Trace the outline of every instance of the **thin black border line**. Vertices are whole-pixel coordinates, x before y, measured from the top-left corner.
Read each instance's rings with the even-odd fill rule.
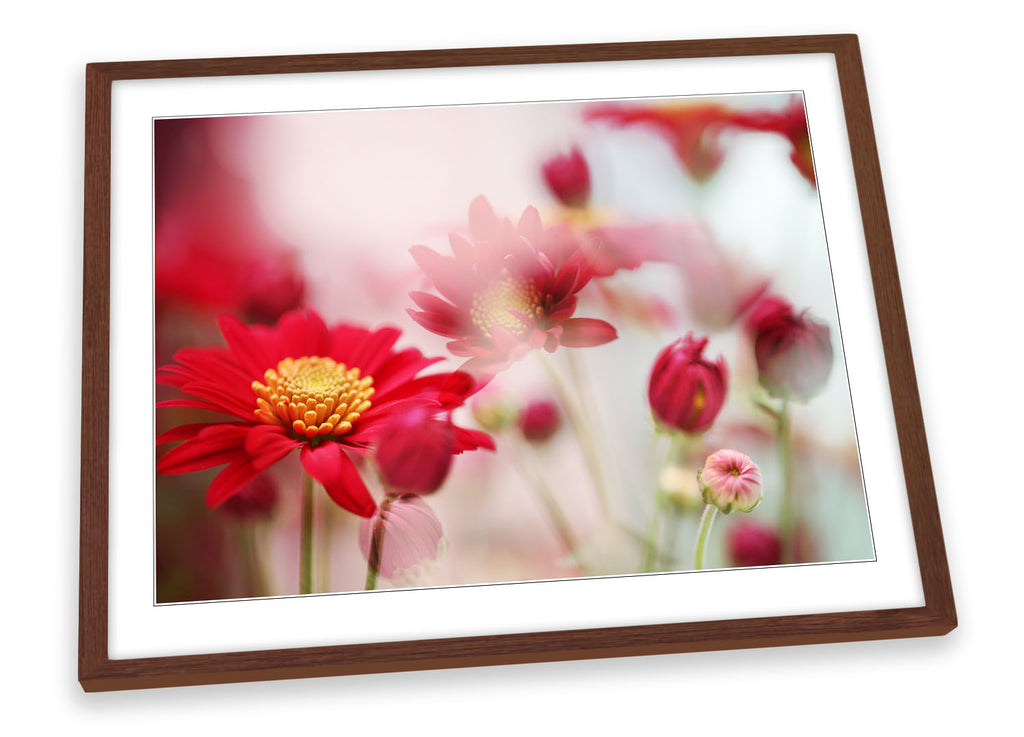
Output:
[[[198,600],[183,602],[158,602],[156,572],[156,497],[157,473],[153,479],[153,581],[152,592],[154,608],[213,603],[232,603],[387,592],[425,591],[510,585],[555,583],[649,576],[680,575],[694,573],[766,569],[783,569],[827,565],[876,563],[878,558],[864,472],[845,347],[843,338],[820,189],[815,181],[815,192],[828,262],[833,304],[836,314],[855,441],[857,447],[859,475],[873,557],[869,558],[834,561],[819,561],[771,566],[735,567],[714,569],[612,574],[597,576],[575,576],[563,578],[537,579],[381,589],[371,592],[359,590],[253,597]],[[582,98],[550,100],[497,101],[424,105],[384,106],[357,108],[278,111],[151,117],[151,243],[150,258],[155,281],[155,174],[155,123],[162,120],[196,120],[220,118],[386,111],[510,106],[523,105],[568,105],[598,102],[611,102],[757,96],[799,95],[804,113],[813,168],[814,156],[810,138],[810,121],[806,107],[806,92],[802,89],[787,89],[677,95],[654,95],[607,98]],[[155,300],[151,308],[151,324],[155,337],[156,331]],[[156,361],[154,340],[151,368],[155,375]],[[154,438],[156,430],[156,412],[154,407],[153,414]],[[155,403],[156,385],[154,381],[151,395]],[[154,445],[152,458],[155,470],[156,449]]]

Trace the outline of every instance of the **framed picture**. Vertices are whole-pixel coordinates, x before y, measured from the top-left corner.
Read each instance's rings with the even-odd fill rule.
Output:
[[[454,667],[945,634],[956,620],[857,39],[843,35],[91,64],[87,67],[85,246],[79,680],[86,691]]]

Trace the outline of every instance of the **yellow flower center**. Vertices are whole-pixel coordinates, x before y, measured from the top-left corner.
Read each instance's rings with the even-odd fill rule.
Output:
[[[525,333],[529,326],[509,310],[513,310],[527,316],[543,316],[540,292],[532,280],[524,278],[507,277],[495,281],[474,295],[470,316],[473,322],[485,336],[492,337],[491,328],[498,325],[505,327],[517,336]]]
[[[297,436],[308,438],[344,435],[371,405],[370,398],[375,391],[372,376],[360,377],[360,369],[347,367],[329,358],[314,356],[296,359],[288,358],[280,361],[276,369],[268,369],[264,376],[265,384],[254,380],[252,388],[257,397],[256,416],[261,422],[290,428]]]

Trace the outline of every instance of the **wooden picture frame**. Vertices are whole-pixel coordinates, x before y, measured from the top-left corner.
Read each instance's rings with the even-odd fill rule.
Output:
[[[81,511],[79,614],[79,680],[85,691],[95,691],[642,655],[937,635],[945,634],[956,626],[956,616],[884,195],[859,48],[855,35],[789,37],[414,51],[296,56],[101,63],[87,65],[86,98]],[[647,60],[777,56],[782,55],[830,55],[837,72],[881,338],[924,602],[921,606],[680,622],[378,642],[147,657],[111,658],[108,649],[110,621],[108,584],[110,511],[108,477],[111,464],[118,462],[110,447],[110,376],[111,300],[111,227],[112,87],[120,81],[261,75],[306,75],[356,71],[578,64]]]

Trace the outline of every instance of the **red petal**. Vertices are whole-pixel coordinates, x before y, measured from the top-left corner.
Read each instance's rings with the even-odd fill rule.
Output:
[[[422,245],[410,247],[410,252],[417,264],[444,296],[456,304],[472,301],[471,271],[452,257],[445,257]]]
[[[562,323],[563,332],[561,338],[561,344],[568,347],[585,347],[601,345],[609,342],[617,338],[617,332],[612,325],[603,320],[588,318],[572,318]]]
[[[537,209],[532,206],[528,206],[523,212],[517,225],[517,233],[528,240],[534,247],[539,247],[543,237],[543,225]]]
[[[350,367],[359,367],[364,375],[375,375],[377,370],[389,356],[392,348],[401,335],[401,330],[391,327],[386,327],[373,331],[366,331],[364,339],[356,345],[347,349],[345,361]]]
[[[185,398],[181,399],[161,400],[155,404],[155,408],[180,407],[198,408],[210,410],[222,414],[230,414],[224,408],[194,399]]]
[[[470,374],[460,371],[453,372],[440,390],[439,400],[444,408],[448,409],[460,406],[470,396],[478,390],[477,383]]]
[[[249,460],[244,450],[244,440],[249,428],[243,425],[215,424],[198,433],[196,437],[169,451],[158,461],[157,468],[162,473],[173,474],[190,472],[228,463],[234,463]]]
[[[316,448],[306,445],[300,455],[301,461],[307,473],[324,485],[326,492],[335,503],[354,514],[364,517],[370,517],[376,511],[376,505],[353,462],[338,443],[328,441]]]
[[[182,425],[169,430],[158,437],[155,442],[156,445],[194,438],[202,431],[208,428],[218,425],[224,425],[229,423],[224,423],[207,422],[205,423],[197,423]],[[230,423],[239,426],[247,426],[247,424],[239,423]]]
[[[503,325],[497,324],[490,326],[490,330],[491,336],[497,349],[503,353],[507,353],[511,351],[522,342],[517,335]]]
[[[463,336],[466,332],[460,322],[447,316],[433,312],[419,312],[412,309],[405,310],[413,320],[422,327],[429,331],[441,336],[451,338]]]
[[[208,489],[205,502],[208,507],[216,508],[240,491],[243,486],[256,477],[259,473],[249,461],[244,463],[234,463],[228,466],[216,476]]]
[[[246,326],[235,317],[228,315],[223,315],[218,320],[218,326],[232,352],[247,373],[256,377],[262,377],[267,369],[275,367],[282,356],[276,355],[276,345],[272,345],[273,341],[260,340],[253,335],[253,329]]]
[[[455,426],[455,442],[453,446],[453,451],[457,454],[467,451],[482,448],[489,450],[494,451],[496,447],[492,438],[487,434],[480,431]]]
[[[481,339],[474,337],[451,341],[446,344],[446,348],[454,355],[460,357],[472,357],[493,352],[493,348],[483,345]]]
[[[250,429],[245,439],[244,446],[245,451],[252,459],[253,467],[258,471],[264,470],[283,458],[302,443],[295,438],[288,435],[283,428],[275,425],[257,425]]]
[[[420,371],[444,359],[443,357],[427,358],[422,355],[419,350],[411,348],[400,352],[391,354],[386,362],[373,373],[377,397],[383,397],[393,390],[410,380]]]
[[[217,384],[205,381],[189,381],[180,387],[182,392],[198,399],[203,400],[218,408],[220,412],[234,415],[244,420],[251,420],[256,408],[255,397],[252,391],[250,382],[245,385],[245,395],[233,390],[239,387],[228,384]]]
[[[278,347],[282,357],[290,356],[296,358],[303,356],[324,356],[330,349],[330,344],[328,328],[320,316],[311,311],[293,311],[282,316],[277,324],[278,342]]]

